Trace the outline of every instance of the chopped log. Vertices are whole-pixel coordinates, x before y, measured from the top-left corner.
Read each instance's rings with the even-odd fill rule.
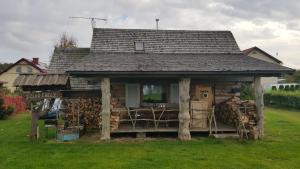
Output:
[[[191,138],[189,127],[190,123],[189,105],[190,97],[189,93],[190,91],[190,78],[184,78],[179,80],[179,113],[178,117],[179,119],[179,125],[178,136],[180,140],[190,140]]]
[[[79,124],[83,125],[85,129],[97,129],[101,128],[101,117],[99,113],[100,111],[101,113],[101,100],[97,98],[91,99],[92,98],[86,99],[80,98],[82,99],[65,99],[64,102],[65,111],[64,109],[65,117],[65,121],[67,126],[77,126],[79,122]],[[79,115],[78,113],[79,110]]]
[[[255,97],[256,109],[257,107],[258,123],[257,125],[258,129],[258,138],[262,138],[264,134],[264,127],[263,125],[264,119],[263,106],[264,108],[263,97],[263,90],[261,84],[261,77],[255,77],[254,83]]]
[[[111,107],[110,103],[111,99],[110,86],[110,79],[108,78],[102,78],[101,80],[101,84],[102,102],[102,109],[101,113],[102,119],[102,128],[101,139],[104,140],[109,140],[110,138],[110,116],[111,112],[110,107]]]
[[[252,100],[246,100],[242,101],[239,97],[233,97],[218,105],[216,111],[216,115],[218,120],[223,122],[224,123],[237,128],[238,129],[242,129],[240,130],[241,132],[243,128],[240,127],[245,127],[246,130],[250,131],[247,136],[251,138],[256,138],[255,134],[256,134],[257,129],[256,124],[257,126],[257,115],[255,102]],[[246,134],[248,133],[244,133],[242,134]]]

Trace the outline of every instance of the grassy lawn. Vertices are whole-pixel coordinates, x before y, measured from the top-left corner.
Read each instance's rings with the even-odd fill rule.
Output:
[[[114,141],[110,143],[92,143],[86,140],[82,140],[72,143],[57,143],[53,141],[45,141],[29,142],[28,137],[30,126],[30,118],[28,114],[21,114],[4,121],[0,121],[0,168],[7,169],[14,168],[19,169],[48,168],[55,169],[68,168],[66,169],[81,168],[97,169],[102,168],[205,168],[300,168],[300,111],[289,111],[284,109],[266,108],[266,137],[260,141],[249,141],[243,142],[235,140],[217,140],[210,138],[203,137],[195,138],[191,141],[187,142],[181,142],[177,140],[166,139],[146,141],[128,141],[124,142]]]

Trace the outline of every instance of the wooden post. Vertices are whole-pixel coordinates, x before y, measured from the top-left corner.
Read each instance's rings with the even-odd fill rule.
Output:
[[[264,134],[264,116],[263,109],[264,105],[263,96],[263,89],[261,85],[261,77],[255,77],[254,83],[255,99],[257,111],[258,119],[258,125],[257,123],[258,131],[258,138],[262,138]]]
[[[190,99],[189,93],[190,91],[190,78],[181,78],[179,82],[179,113],[178,117],[179,119],[179,123],[178,138],[181,140],[190,140],[191,138],[189,127],[190,123],[189,105]]]
[[[30,136],[31,140],[35,140],[38,139],[38,126],[39,114],[39,110],[38,112],[39,108],[38,110],[34,110],[33,105],[31,102],[31,132]]]
[[[110,106],[110,101],[111,97],[110,88],[110,79],[108,78],[104,78],[102,79],[101,80],[101,84],[102,102],[102,112],[101,110],[102,122],[101,139],[104,140],[109,140],[110,138],[110,113],[111,115]]]

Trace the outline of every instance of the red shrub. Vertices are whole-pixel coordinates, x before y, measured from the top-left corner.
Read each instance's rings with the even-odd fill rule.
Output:
[[[7,109],[8,106],[14,106],[15,108],[15,112],[13,113],[17,113],[24,112],[26,111],[26,105],[25,101],[22,96],[5,96],[3,97],[4,101],[4,105]]]

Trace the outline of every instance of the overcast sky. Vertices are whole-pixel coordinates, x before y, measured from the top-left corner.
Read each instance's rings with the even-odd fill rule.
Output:
[[[205,30],[228,30],[232,31],[239,45],[240,49],[245,49],[253,46],[257,46],[274,56],[278,53],[278,59],[282,60],[286,66],[300,69],[300,0],[294,0],[219,0],[111,0],[18,0],[0,0],[0,62],[13,62],[23,57],[27,58],[38,57],[44,62],[49,63],[49,57],[52,53],[54,44],[58,41],[60,35],[64,32],[75,37],[80,47],[90,47],[92,32],[90,21],[78,19],[69,19],[69,16],[78,16],[107,18],[109,22],[97,21],[97,27],[120,28],[155,28],[155,18],[160,18],[159,29],[182,29]]]

